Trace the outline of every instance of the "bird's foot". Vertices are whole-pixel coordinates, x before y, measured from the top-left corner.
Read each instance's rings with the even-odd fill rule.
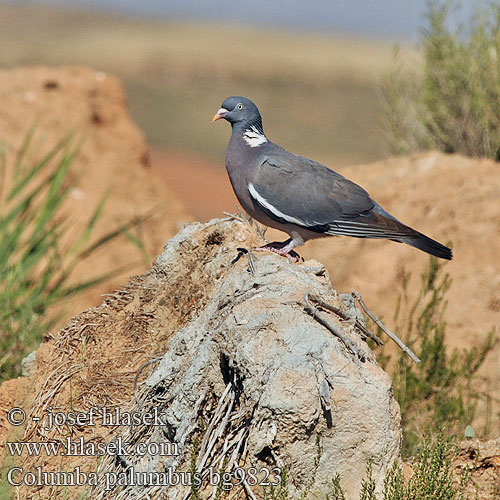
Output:
[[[294,246],[295,246],[292,239],[290,239],[284,242],[273,242],[261,247],[254,248],[253,251],[261,251],[275,253],[285,257],[294,263],[297,263],[301,258],[299,254],[293,250]]]

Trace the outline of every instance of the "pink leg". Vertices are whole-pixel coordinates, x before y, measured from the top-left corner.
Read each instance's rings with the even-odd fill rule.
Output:
[[[254,251],[263,251],[275,253],[282,256],[287,257],[290,261],[294,262],[298,262],[300,257],[294,250],[295,244],[292,238],[283,242],[273,242],[266,245],[262,247],[255,248]]]

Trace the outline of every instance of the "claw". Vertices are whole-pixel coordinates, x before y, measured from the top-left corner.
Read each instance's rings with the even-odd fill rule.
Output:
[[[290,239],[283,242],[273,242],[261,247],[254,248],[254,251],[258,251],[271,252],[285,257],[294,263],[297,263],[301,258],[299,254],[293,250],[295,245],[292,239]]]

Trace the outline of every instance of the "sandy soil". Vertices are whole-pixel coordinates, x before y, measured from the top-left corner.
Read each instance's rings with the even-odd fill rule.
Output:
[[[149,148],[142,133],[130,117],[123,85],[117,78],[91,69],[75,67],[47,68],[43,66],[0,71],[0,138],[6,142],[8,150],[7,167],[12,169],[13,159],[33,125],[35,133],[27,156],[33,160],[39,158],[70,133],[83,142],[81,149],[71,168],[70,177],[72,191],[62,210],[70,223],[73,236],[81,233],[102,198],[108,196],[103,213],[94,230],[91,242],[137,217],[154,210],[154,215],[131,233],[144,239],[145,252],[141,252],[124,237],[114,240],[77,266],[72,282],[77,282],[122,268],[120,272],[105,284],[79,296],[69,302],[63,320],[87,307],[101,303],[102,294],[126,282],[129,276],[147,269],[155,256],[160,252],[165,241],[176,233],[183,223],[190,218],[183,206],[165,185],[157,182],[151,174]]]

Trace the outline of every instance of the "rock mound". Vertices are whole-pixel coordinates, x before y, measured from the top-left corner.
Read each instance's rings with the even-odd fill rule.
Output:
[[[192,486],[139,485],[145,473],[175,473],[207,474],[224,471],[235,475],[238,465],[248,472],[253,466],[276,482],[274,467],[287,471],[287,489],[293,497],[313,498],[328,491],[334,474],[339,474],[348,499],[357,499],[367,462],[372,459],[377,486],[381,489],[388,466],[400,456],[399,407],[393,397],[390,378],[379,366],[354,322],[361,317],[350,301],[336,293],[322,264],[311,260],[298,265],[272,254],[241,254],[239,246],[249,248],[262,242],[246,221],[226,219],[186,226],[177,236],[170,240],[150,271],[135,278],[121,290],[107,297],[103,304],[74,318],[61,332],[49,336],[37,353],[38,372],[29,379],[35,395],[29,413],[43,419],[27,424],[25,439],[32,441],[61,441],[69,434],[74,442],[81,438],[102,442],[125,442],[134,451],[140,443],[173,443],[177,452],[168,456],[154,453],[105,456],[99,467],[99,484],[93,488],[91,499],[186,498],[188,493],[206,498],[218,488],[205,477],[199,490]],[[47,408],[87,412],[104,404],[109,412],[116,411],[161,415],[161,425],[83,426],[45,428]],[[303,296],[318,297],[353,320],[347,321],[324,308],[320,313],[347,342],[343,342],[314,318]],[[47,458],[43,468],[69,470],[79,465],[85,471],[96,471],[98,457],[63,457]],[[232,498],[264,498],[263,489],[246,477],[246,485],[233,486]],[[134,377],[145,361],[155,358],[155,362],[148,365],[139,377],[138,403],[133,396]],[[39,464],[40,458],[24,457],[22,466],[29,471]],[[121,476],[126,485],[106,483],[105,478]],[[27,487],[21,489],[21,498],[31,498],[32,491]]]

